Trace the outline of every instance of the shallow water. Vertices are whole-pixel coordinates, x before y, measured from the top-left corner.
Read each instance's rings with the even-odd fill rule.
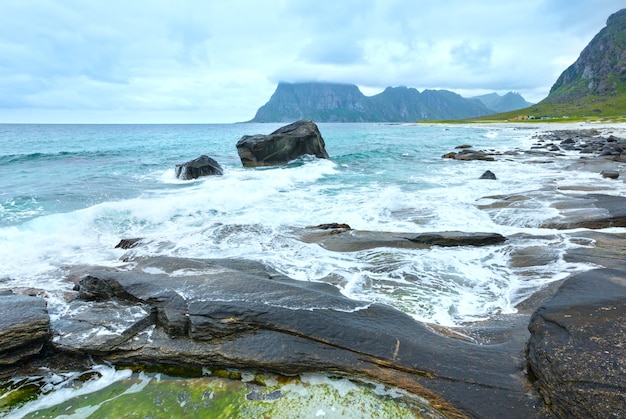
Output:
[[[112,367],[96,366],[91,370],[81,374],[53,375],[25,382],[14,383],[11,390],[4,393],[0,388],[0,414],[7,413],[6,419],[27,418],[77,418],[94,417],[155,418],[190,417],[223,418],[303,418],[307,417],[344,418],[437,418],[442,417],[424,400],[400,390],[387,388],[378,384],[355,382],[344,378],[328,377],[317,374],[305,374],[295,377],[222,371],[215,373],[206,370],[202,376],[182,379],[158,373],[134,373],[130,370],[116,370]],[[9,412],[3,401],[36,382],[43,385],[43,394],[37,399]]]

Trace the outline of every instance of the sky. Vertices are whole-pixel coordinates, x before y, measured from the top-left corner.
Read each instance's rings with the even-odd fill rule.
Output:
[[[0,123],[228,123],[252,120],[258,108],[267,102],[279,82],[305,82],[314,81],[356,84],[368,96],[381,92],[387,86],[405,86],[419,89],[446,89],[467,97],[490,93],[519,92],[527,100],[535,103],[546,97],[559,75],[578,58],[581,51],[605,25],[608,17],[625,6],[623,0],[233,0],[0,0]]]

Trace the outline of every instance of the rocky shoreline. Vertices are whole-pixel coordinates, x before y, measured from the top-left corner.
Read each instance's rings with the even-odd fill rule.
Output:
[[[137,258],[130,248],[124,258],[133,269],[74,268],[67,277],[78,278],[74,294],[68,297],[69,313],[50,319],[44,298],[3,291],[0,298],[0,340],[0,378],[27,375],[42,366],[61,369],[96,361],[122,366],[138,366],[200,368],[208,366],[269,371],[284,374],[322,372],[370,380],[399,387],[426,398],[445,417],[537,417],[626,417],[626,264],[626,233],[602,230],[626,225],[626,197],[595,193],[563,194],[557,205],[564,216],[541,227],[559,230],[586,245],[567,252],[567,260],[596,264],[597,268],[548,285],[518,306],[516,314],[500,316],[489,321],[452,329],[424,324],[391,307],[345,298],[333,285],[293,280],[257,262],[227,259]],[[497,246],[505,240],[524,240],[524,237],[504,237],[496,233],[435,232],[431,234],[358,231],[340,223],[293,232],[304,242],[316,243],[332,251],[347,252],[377,247],[426,248],[433,246]],[[607,178],[606,182],[623,182],[621,175],[626,146],[619,135],[608,136],[597,130],[561,130],[541,133],[532,149],[519,151],[517,155],[550,158],[565,152],[580,152],[583,157],[572,164],[572,170],[615,171],[619,176]],[[542,249],[533,249],[515,259],[521,266],[537,266],[542,264]],[[482,209],[504,208],[520,197],[500,196]],[[509,158],[486,151],[471,151],[482,160]],[[183,277],[169,276],[182,268],[191,273]],[[129,240],[130,246],[142,246],[141,240]],[[464,151],[462,161],[471,153]]]

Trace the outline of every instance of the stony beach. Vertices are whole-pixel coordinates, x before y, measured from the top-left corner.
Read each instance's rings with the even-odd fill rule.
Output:
[[[71,307],[85,307],[80,316],[51,318],[39,290],[23,289],[0,293],[0,327],[0,378],[33,375],[41,366],[62,372],[96,360],[120,366],[150,365],[156,368],[170,366],[193,369],[206,366],[267,371],[290,375],[308,372],[326,372],[393,385],[424,397],[444,417],[514,418],[583,417],[626,417],[626,225],[626,197],[605,194],[572,185],[567,190],[581,193],[563,195],[556,205],[562,217],[543,227],[556,230],[581,245],[567,252],[566,260],[593,264],[597,267],[548,285],[517,306],[518,312],[455,328],[425,324],[387,306],[348,299],[329,284],[296,281],[254,261],[226,259],[150,258],[134,256],[133,248],[143,245],[140,239],[127,238],[125,259],[133,269],[121,270],[91,266],[68,266],[67,279],[76,283],[74,291],[66,296]],[[539,164],[553,158],[570,158],[572,177],[578,171],[589,171],[611,183],[626,180],[626,124],[537,124],[536,142],[531,149],[505,154],[487,150],[453,151],[445,158],[471,159],[526,159],[529,164]],[[504,240],[522,240],[526,237],[506,237],[493,233],[434,232],[427,234],[354,230],[340,220],[328,220],[331,224],[293,231],[305,243],[316,243],[332,251],[345,252],[378,247],[497,246]],[[482,209],[505,208],[522,199],[540,199],[545,194],[558,194],[565,191],[530,190],[515,195],[495,196]],[[541,265],[548,256],[541,248],[528,246],[512,259],[520,267]],[[182,269],[198,272],[173,287],[167,274]],[[310,310],[289,310],[294,305],[310,304]],[[273,310],[260,301],[274,301]]]

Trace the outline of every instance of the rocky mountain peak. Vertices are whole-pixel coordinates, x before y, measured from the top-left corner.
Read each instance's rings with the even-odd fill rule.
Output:
[[[604,96],[620,94],[626,87],[626,8],[608,17],[606,25],[583,50],[577,60],[568,68],[564,71],[553,86],[548,97],[543,103],[561,103],[583,98],[587,96]]]

